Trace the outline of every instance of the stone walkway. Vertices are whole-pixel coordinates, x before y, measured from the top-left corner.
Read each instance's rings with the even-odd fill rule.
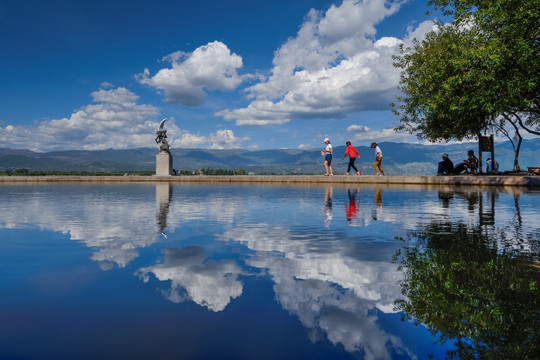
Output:
[[[234,176],[8,176],[0,176],[0,183],[17,183],[84,182],[100,183],[111,182],[162,182],[195,183],[264,183],[287,184],[295,183],[302,184],[382,184],[421,185],[466,185],[489,186],[513,186],[540,187],[540,176],[469,176],[465,175],[455,176],[346,176],[340,175],[334,176],[312,175],[238,175]]]

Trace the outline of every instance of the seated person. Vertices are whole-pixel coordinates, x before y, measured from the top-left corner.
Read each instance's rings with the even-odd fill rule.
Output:
[[[486,172],[489,173],[499,173],[499,165],[497,161],[496,160],[494,164],[493,165],[491,157],[486,160]]]
[[[454,167],[453,163],[449,158],[448,154],[446,153],[442,154],[442,156],[443,160],[438,163],[438,169],[437,174],[440,175],[449,174],[453,173]]]
[[[474,155],[474,151],[469,149],[468,154],[468,158],[465,162],[466,166],[466,172],[476,174],[478,168],[479,162],[478,158]]]
[[[478,167],[478,160],[476,156],[474,155],[474,151],[469,149],[468,154],[468,159],[467,159],[460,163],[455,166],[453,173],[458,174],[459,174],[464,171],[466,172],[464,173],[471,173],[476,174]]]
[[[454,169],[453,172],[455,174],[459,174],[466,170],[466,166],[465,162],[460,162],[462,163],[457,164]]]

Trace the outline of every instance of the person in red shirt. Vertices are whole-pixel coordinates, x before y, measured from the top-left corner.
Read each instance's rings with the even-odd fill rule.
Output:
[[[359,158],[359,153],[357,149],[353,146],[352,145],[350,141],[347,141],[346,144],[347,146],[343,158],[344,160],[348,154],[349,158],[349,162],[347,171],[344,175],[348,175],[352,167],[356,172],[356,176],[361,175],[361,171],[356,168],[355,163],[356,160],[358,156]]]

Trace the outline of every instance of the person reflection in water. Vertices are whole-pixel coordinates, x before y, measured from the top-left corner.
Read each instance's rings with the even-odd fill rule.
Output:
[[[351,224],[353,218],[357,217],[358,209],[356,199],[357,193],[357,189],[347,189],[348,194],[349,202],[345,204],[346,217],[348,225],[349,224]]]
[[[475,191],[458,191],[454,190],[452,191],[446,190],[440,190],[438,193],[438,198],[441,200],[443,208],[449,208],[451,203],[455,199],[462,199],[466,201],[468,206],[468,211],[472,213],[475,209],[479,201],[479,193]]]
[[[446,190],[442,190],[444,191],[439,190],[438,193],[438,197],[442,202],[442,207],[446,209],[448,209],[452,200],[454,197],[454,192],[453,192]]]
[[[478,203],[478,199],[479,195],[478,192],[474,191],[466,191],[462,192],[457,192],[456,194],[467,202],[468,206],[468,210],[471,212],[475,210],[475,208]]]
[[[330,223],[332,219],[332,202],[333,188],[331,187],[327,187],[325,193],[324,205],[322,209],[322,210],[325,215],[325,222],[324,220],[325,227],[329,227]]]
[[[374,194],[376,209],[375,207],[372,211],[372,219],[374,220],[378,220],[382,212],[382,196],[383,192],[382,188],[377,187]]]

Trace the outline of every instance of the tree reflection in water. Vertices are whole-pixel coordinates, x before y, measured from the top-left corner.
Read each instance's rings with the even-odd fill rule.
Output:
[[[540,359],[540,277],[538,245],[540,241],[538,229],[533,233],[522,234],[519,210],[519,195],[515,196],[515,213],[512,226],[497,227],[495,223],[490,221],[490,211],[482,207],[482,192],[480,196],[466,197],[473,200],[470,204],[473,208],[479,201],[479,222],[475,225],[447,221],[422,224],[414,231],[409,232],[395,258],[404,277],[400,284],[405,298],[396,301],[396,308],[404,311],[403,317],[425,325],[440,342],[454,341],[456,349],[447,353],[447,358],[474,359]],[[446,207],[453,194],[446,193],[440,197]],[[494,194],[487,194],[492,196],[487,205],[494,204]],[[530,246],[523,247],[524,242]]]

